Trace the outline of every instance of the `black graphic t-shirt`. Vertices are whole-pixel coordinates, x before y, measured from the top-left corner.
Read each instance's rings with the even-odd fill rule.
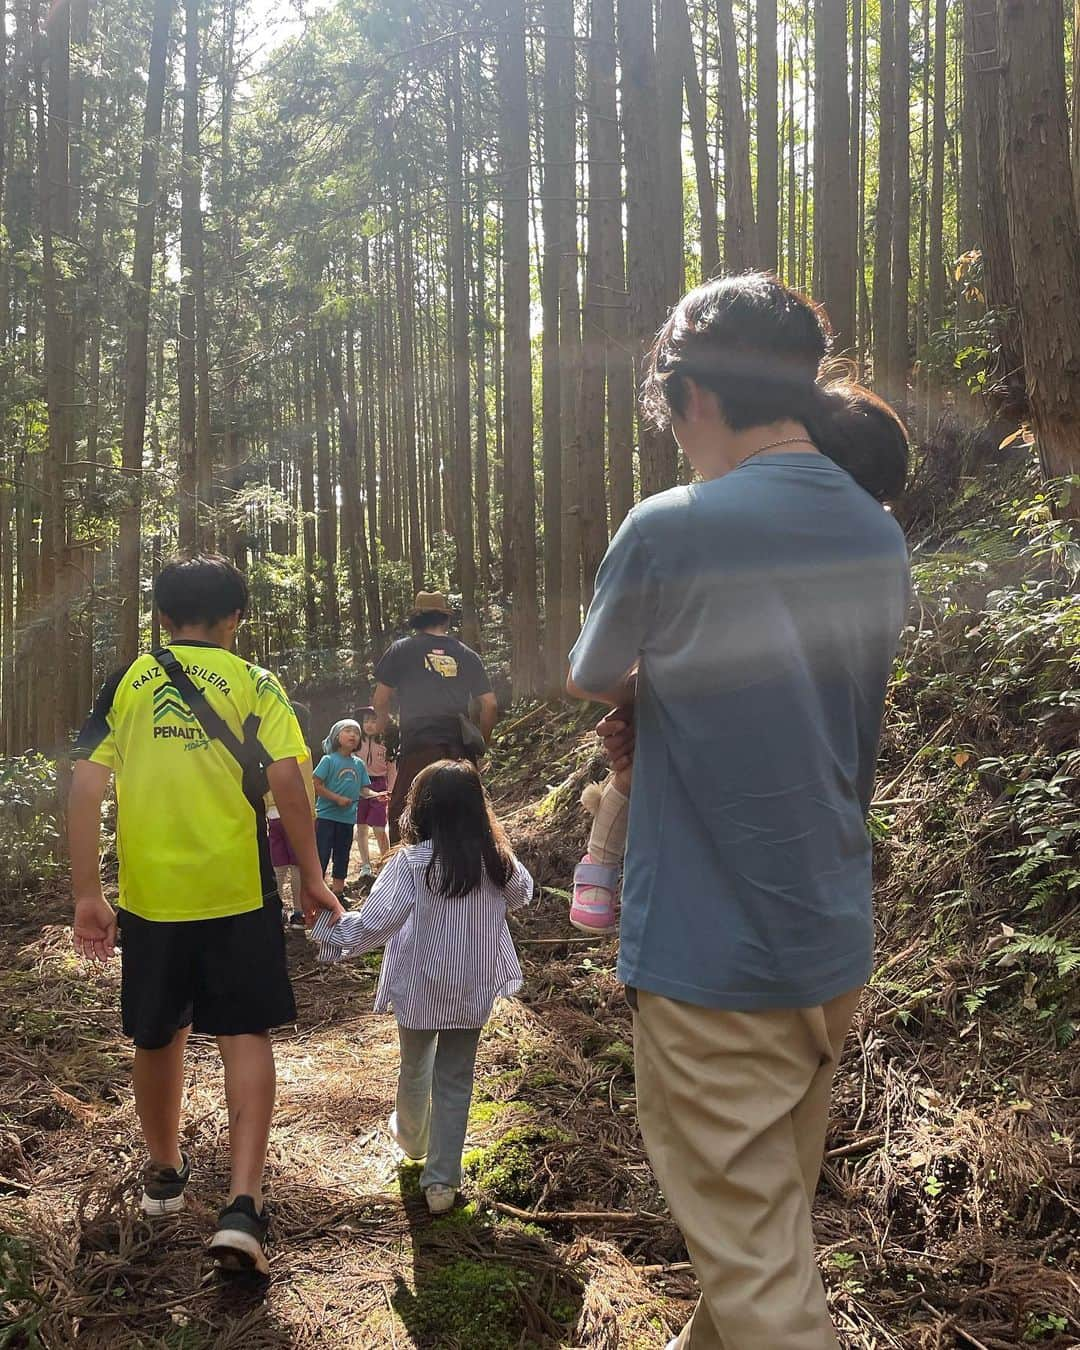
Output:
[[[375,670],[375,680],[394,689],[398,697],[403,752],[424,745],[447,743],[456,745],[461,739],[459,716],[468,714],[470,701],[492,691],[491,682],[478,655],[454,636],[419,633],[395,642],[382,657]]]

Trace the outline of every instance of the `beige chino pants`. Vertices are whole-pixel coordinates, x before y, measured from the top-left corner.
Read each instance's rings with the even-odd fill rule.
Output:
[[[857,989],[817,1008],[747,1013],[708,1009],[637,991],[635,1050],[639,1121],[649,1156],[674,1218],[684,1235],[702,1292],[697,1309],[675,1344],[678,1350],[838,1350],[815,1257],[810,1210],[822,1163],[831,1086],[839,1056],[862,992]]]

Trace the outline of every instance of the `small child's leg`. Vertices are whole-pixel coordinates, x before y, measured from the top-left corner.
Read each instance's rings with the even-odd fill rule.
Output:
[[[571,922],[582,931],[602,933],[613,931],[617,920],[615,894],[626,841],[629,801],[629,774],[621,774],[608,777],[599,793],[587,851],[575,872],[573,901],[570,914]],[[590,788],[583,797],[583,803],[591,809],[596,790]]]
[[[366,866],[370,866],[369,832],[366,822],[358,822],[356,833],[356,841],[361,860],[362,865]]]
[[[300,869],[298,865],[290,865],[288,869],[290,881],[290,896],[293,914],[303,914],[303,901]]]
[[[421,1177],[421,1188],[442,1184],[457,1189],[461,1183],[461,1163],[473,1087],[475,1059],[481,1030],[440,1030],[433,1071],[430,1139],[426,1165]]]
[[[626,843],[629,803],[629,775],[612,775],[603,786],[599,806],[595,815],[588,843],[588,852],[592,860],[599,863],[618,865],[622,863]]]
[[[389,846],[388,831],[384,828],[375,828],[374,833],[380,852],[380,861],[384,858],[389,850]]]
[[[427,1154],[432,1108],[432,1075],[438,1040],[438,1032],[407,1029],[398,1025],[400,1066],[395,1109],[388,1126],[392,1137],[409,1159],[421,1159]]]
[[[331,888],[338,897],[343,894],[347,877],[354,831],[354,826],[344,822],[335,822],[335,829],[332,853],[332,871]]]

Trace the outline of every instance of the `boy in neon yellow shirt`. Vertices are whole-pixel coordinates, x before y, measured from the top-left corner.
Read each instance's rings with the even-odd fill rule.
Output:
[[[149,1153],[141,1208],[150,1215],[182,1209],[191,1165],[178,1146],[185,1045],[190,1031],[216,1036],[224,1064],[232,1163],[230,1194],[210,1247],[223,1269],[267,1271],[262,1179],[275,1092],[275,1070],[269,1030],[296,1019],[261,799],[244,791],[242,767],[224,743],[212,736],[154,655],[145,655],[108,679],[78,739],[69,810],[76,950],[85,957],[105,961],[114,953],[118,924],[122,940],[122,1010],[124,1030],[135,1042],[134,1083],[136,1105]],[[154,593],[170,651],[231,733],[258,753],[299,866],[308,919],[323,908],[339,915],[341,906],[322,881],[309,800],[300,766],[309,754],[288,699],[274,676],[232,654],[231,647],[247,605],[247,582],[232,564],[221,557],[194,557],[169,563],[156,580]],[[99,871],[101,805],[111,774],[116,777],[120,915],[104,900]]]

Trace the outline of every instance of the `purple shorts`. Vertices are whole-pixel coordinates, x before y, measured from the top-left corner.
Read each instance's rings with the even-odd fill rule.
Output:
[[[376,829],[385,829],[387,822],[387,802],[360,797],[357,806],[357,824],[361,826],[369,826]],[[373,791],[386,792],[387,784],[387,777],[372,777],[370,785]]]
[[[271,862],[274,868],[298,865],[298,861],[294,854],[281,818],[268,820],[268,829],[269,847]]]

